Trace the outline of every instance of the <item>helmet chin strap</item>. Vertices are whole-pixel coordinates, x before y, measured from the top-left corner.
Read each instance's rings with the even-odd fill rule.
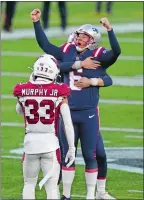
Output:
[[[38,78],[34,81],[44,81],[48,83],[54,82],[53,81],[53,80],[43,77],[36,77]]]
[[[77,46],[76,47],[77,51],[79,52],[83,52],[86,48],[87,47],[81,48]]]

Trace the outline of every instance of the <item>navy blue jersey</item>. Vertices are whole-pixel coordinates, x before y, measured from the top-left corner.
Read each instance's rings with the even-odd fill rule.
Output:
[[[91,87],[81,89],[77,87],[74,85],[75,81],[78,81],[81,77],[94,78],[100,78],[105,79],[110,79],[109,84],[110,86],[112,83],[110,77],[107,77],[106,70],[106,68],[104,67],[100,67],[97,69],[84,69],[84,68],[77,70],[70,71],[71,66],[72,68],[72,63],[68,62],[70,63],[64,62],[66,63],[61,63],[60,66],[61,71],[64,73],[64,82],[68,84],[71,90],[71,94],[69,98],[69,105],[72,110],[77,110],[88,109],[93,108],[97,106],[99,102],[99,87],[93,86],[89,86]],[[80,54],[75,54],[74,56],[75,60],[85,60],[87,57],[92,56],[96,56],[95,59],[98,60],[100,59],[100,55],[103,54],[103,51],[106,51],[105,48],[101,47],[94,50],[86,50],[84,53]],[[67,43],[63,45],[63,50],[66,54],[65,53],[66,56],[64,57],[68,57],[68,56],[72,58],[72,52],[75,52],[75,48],[77,47],[71,45]],[[66,70],[69,69],[69,71]]]
[[[99,97],[99,87],[94,86],[88,87],[90,88],[79,89],[74,86],[75,81],[80,79],[80,77],[95,78],[99,77],[103,79],[105,84],[107,74],[106,73],[106,69],[114,63],[117,59],[121,52],[119,45],[119,44],[113,31],[114,30],[108,31],[108,36],[110,44],[112,49],[108,50],[103,47],[98,48],[94,50],[90,50],[88,49],[80,54],[80,53],[77,52],[75,45],[68,43],[65,44],[60,47],[58,47],[50,43],[41,27],[39,20],[38,22],[34,23],[34,27],[37,41],[39,45],[43,50],[45,52],[54,56],[61,62],[60,67],[61,72],[64,73],[64,82],[68,84],[71,90],[71,94],[69,98],[69,104],[71,109],[76,110],[87,109],[95,107],[98,105]],[[94,56],[96,60],[100,61],[102,65],[103,66],[95,70],[81,69],[77,71],[77,70],[72,69],[72,66],[76,60],[81,60],[81,61],[85,60],[85,59],[90,56]]]

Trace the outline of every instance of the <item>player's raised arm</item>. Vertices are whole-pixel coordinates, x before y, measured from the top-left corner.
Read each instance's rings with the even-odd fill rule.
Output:
[[[111,25],[108,19],[106,18],[101,18],[100,23],[107,29],[109,41],[110,42],[111,50],[107,50],[103,48],[103,52],[102,50],[100,56],[100,61],[102,62],[103,66],[107,68],[107,67],[111,65],[116,61],[118,57],[121,53],[120,45],[119,44],[115,34]]]
[[[63,51],[62,53],[61,48],[54,45],[50,43],[45,34],[41,26],[40,21],[41,11],[38,9],[34,9],[30,14],[31,18],[33,22],[36,38],[37,41],[40,47],[45,53],[53,55],[56,59],[61,60],[62,60],[63,55]]]

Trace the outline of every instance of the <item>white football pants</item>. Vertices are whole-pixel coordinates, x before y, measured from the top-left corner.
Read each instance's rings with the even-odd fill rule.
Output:
[[[56,151],[54,152],[38,154],[25,154],[25,157],[23,161],[23,170],[24,182],[23,195],[23,199],[35,199],[35,189],[37,182],[38,177],[40,170],[41,168],[44,176],[54,167],[54,168],[50,177],[46,182],[45,184],[45,188],[47,196],[47,199],[58,199],[58,196],[57,187],[60,171],[60,165],[57,158]],[[53,162],[55,162],[54,164],[53,166]]]

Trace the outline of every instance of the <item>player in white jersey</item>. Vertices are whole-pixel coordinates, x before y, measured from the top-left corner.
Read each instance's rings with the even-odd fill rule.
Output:
[[[69,146],[69,150],[66,157],[67,167],[68,167],[74,162],[75,158],[74,135],[74,131],[72,123],[71,118],[69,107],[67,103],[67,98],[70,94],[70,90],[66,84],[59,84],[55,82],[55,80],[59,72],[56,59],[50,55],[46,54],[39,57],[37,61],[34,64],[33,77],[29,82],[21,84],[17,84],[14,89],[13,93],[18,99],[16,106],[16,110],[18,114],[23,114],[25,123],[24,151],[25,153],[23,163],[23,171],[24,181],[23,194],[23,199],[35,199],[35,189],[37,182],[38,176],[40,169],[42,169],[44,177],[39,184],[40,188],[44,185],[46,190],[47,195],[47,199],[58,199],[57,186],[60,170],[60,160],[59,143],[57,135],[58,133],[58,123],[59,113],[62,116],[65,127],[65,132]]]

